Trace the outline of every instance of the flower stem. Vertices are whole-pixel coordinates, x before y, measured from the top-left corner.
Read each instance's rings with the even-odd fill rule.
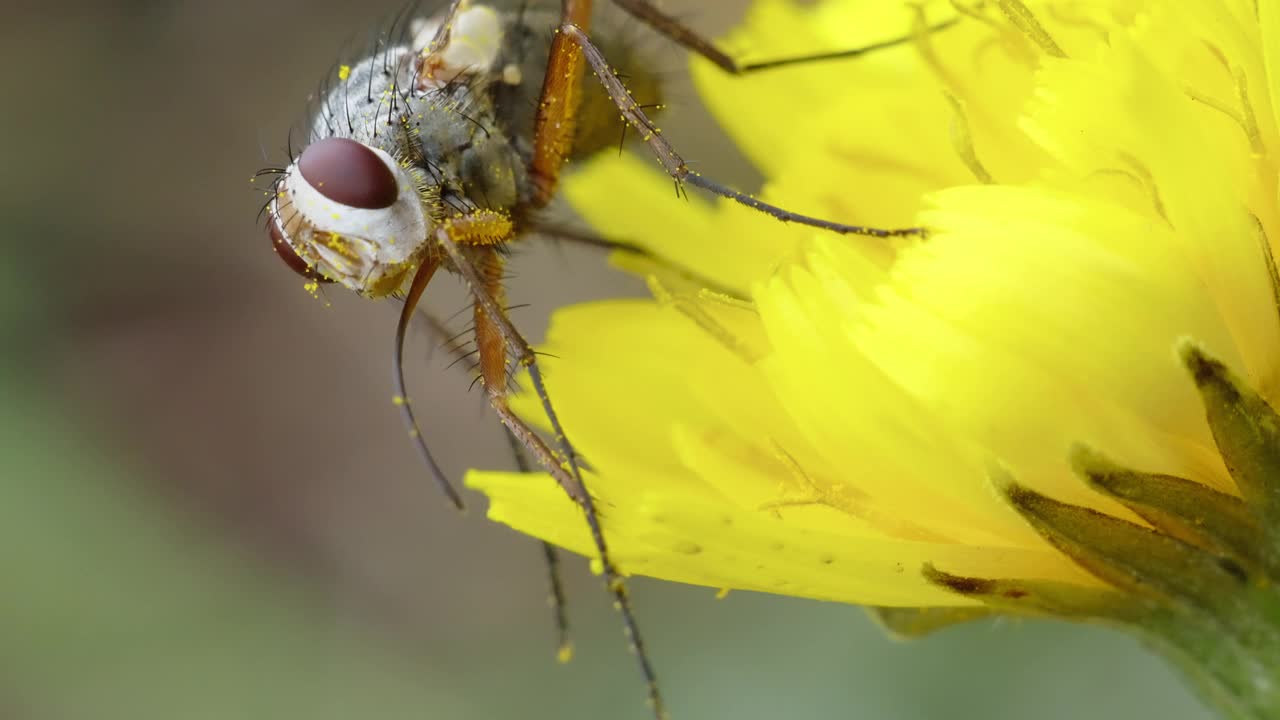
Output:
[[[1139,629],[1139,636],[1178,667],[1207,704],[1225,718],[1236,720],[1267,720],[1280,717],[1280,596],[1274,584],[1266,583],[1236,594],[1236,611],[1226,616],[1208,613],[1196,608],[1170,608],[1163,612],[1153,613]]]

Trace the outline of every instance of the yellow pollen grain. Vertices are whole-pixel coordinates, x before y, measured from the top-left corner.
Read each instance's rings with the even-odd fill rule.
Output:
[[[567,664],[573,659],[574,651],[572,644],[567,643],[560,646],[557,653],[557,661],[561,664]]]
[[[344,81],[348,79],[350,75],[351,71],[351,67],[348,65],[341,65],[338,70],[338,76],[340,80]]]

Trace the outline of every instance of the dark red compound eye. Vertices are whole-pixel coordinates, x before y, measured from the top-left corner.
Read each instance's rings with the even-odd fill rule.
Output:
[[[360,209],[384,209],[394,204],[398,196],[398,183],[395,176],[383,160],[368,147],[354,140],[343,138],[327,138],[309,145],[298,160],[298,169],[304,179],[324,197],[334,202]]]
[[[268,230],[274,251],[289,268],[299,275],[309,280],[326,283],[333,281],[319,273],[302,258],[298,254],[287,241],[277,219],[273,217],[268,220]]]

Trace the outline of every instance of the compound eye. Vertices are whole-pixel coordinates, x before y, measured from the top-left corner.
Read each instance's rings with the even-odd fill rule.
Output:
[[[368,147],[361,143],[347,138],[326,138],[309,145],[300,156],[297,165],[302,177],[323,196],[329,200],[349,207],[372,210],[388,208],[397,201],[399,186],[395,176],[384,161]]]
[[[323,276],[298,255],[291,245],[286,239],[277,219],[273,217],[268,220],[268,230],[274,251],[289,268],[299,275],[309,280],[327,283],[333,281]]]

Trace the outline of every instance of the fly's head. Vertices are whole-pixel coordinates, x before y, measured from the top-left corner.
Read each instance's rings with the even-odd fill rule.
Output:
[[[423,205],[431,187],[408,157],[408,145],[403,126],[409,60],[405,49],[387,44],[353,66],[343,66],[318,95],[318,109],[311,122],[310,143],[294,157],[276,181],[274,193],[268,205],[268,230],[275,250],[290,268],[314,282],[335,282],[364,296],[378,297],[398,291],[425,250],[432,223]]]
[[[508,150],[502,133],[490,123],[482,95],[504,37],[500,15],[489,6],[464,2],[450,22],[443,18],[400,22],[380,39],[369,55],[350,65],[342,65],[318,95],[318,109],[311,123],[311,143],[282,170],[267,208],[269,234],[274,248],[286,265],[312,282],[336,282],[366,297],[380,297],[401,290],[430,249],[432,232],[444,216],[475,205],[465,201],[470,190],[505,207],[518,201],[518,159]]]
[[[336,282],[360,294],[375,298],[398,290],[424,253],[432,224],[424,209],[421,183],[413,170],[382,149],[352,138],[335,136],[318,140],[309,145],[285,171],[269,206],[268,228],[274,249],[290,268],[312,281]]]

